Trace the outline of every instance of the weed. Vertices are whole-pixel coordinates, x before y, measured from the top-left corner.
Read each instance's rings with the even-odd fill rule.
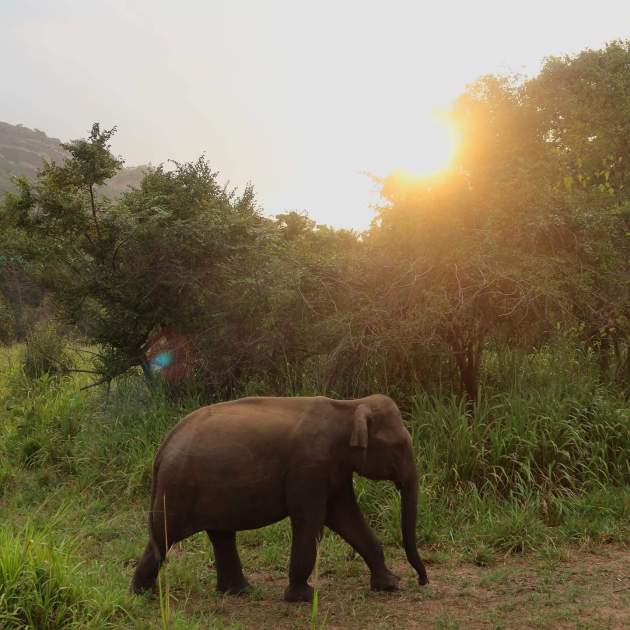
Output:
[[[448,615],[444,615],[437,620],[434,626],[436,630],[458,630],[460,626],[458,622],[452,619]]]
[[[113,614],[113,609],[99,606],[96,593],[81,584],[78,566],[71,563],[63,547],[53,547],[46,538],[29,527],[16,534],[3,526],[0,530],[0,627],[8,629],[28,627],[46,630],[66,627],[73,624],[84,624],[94,628]]]
[[[68,358],[65,341],[57,325],[51,322],[39,322],[31,331],[26,340],[23,363],[25,374],[30,378],[35,379],[45,375],[55,375],[62,374],[67,366]]]
[[[311,609],[311,617],[310,624],[311,630],[325,630],[327,616],[326,614],[320,623],[319,618],[319,569],[321,553],[321,541],[318,541],[314,571],[313,581],[314,583],[314,588],[313,599]]]
[[[471,551],[470,560],[475,564],[482,567],[486,567],[492,565],[496,560],[496,554],[493,548],[485,544],[481,544]]]

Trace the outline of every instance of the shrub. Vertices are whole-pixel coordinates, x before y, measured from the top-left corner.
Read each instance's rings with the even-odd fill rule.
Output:
[[[71,565],[62,549],[55,549],[40,535],[27,528],[18,536],[3,527],[0,531],[0,627],[8,630],[14,628],[36,628],[40,630],[63,628],[76,624],[87,627],[86,622],[99,614],[94,603],[89,598],[89,591],[80,583],[75,568]]]

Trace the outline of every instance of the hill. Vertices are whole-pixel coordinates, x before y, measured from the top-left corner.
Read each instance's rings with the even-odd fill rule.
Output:
[[[63,162],[67,156],[61,147],[61,140],[49,136],[43,131],[36,129],[30,129],[22,125],[13,125],[0,121],[0,195],[6,192],[15,190],[15,186],[12,181],[13,176],[25,176],[29,178],[34,178],[38,170],[42,165],[44,160]],[[101,192],[109,196],[115,196],[126,190],[131,186],[139,185],[147,166],[125,167],[102,188]]]

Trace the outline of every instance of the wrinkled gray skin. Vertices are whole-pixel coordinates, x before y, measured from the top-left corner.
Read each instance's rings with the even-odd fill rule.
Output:
[[[395,403],[386,396],[376,395],[357,400],[338,401],[322,397],[266,398],[253,397],[204,407],[184,418],[167,436],[155,457],[149,524],[149,542],[133,576],[132,589],[137,593],[153,587],[168,547],[198,531],[206,531],[214,547],[218,591],[237,594],[247,588],[235,542],[235,531],[264,527],[289,516],[293,531],[288,586],[284,594],[287,601],[311,601],[313,590],[307,583],[316,559],[316,543],[325,525],[340,535],[362,556],[370,570],[372,590],[395,590],[399,579],[386,567],[382,547],[364,520],[357,504],[352,483],[353,472],[373,480],[393,480],[401,494],[401,531],[406,554],[422,585],[429,582],[415,543],[418,484],[411,439]]]

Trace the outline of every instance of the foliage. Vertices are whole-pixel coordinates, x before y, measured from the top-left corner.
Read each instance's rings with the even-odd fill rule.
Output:
[[[95,196],[93,188],[115,172],[122,163],[110,154],[108,142],[114,130],[102,131],[95,123],[89,138],[64,145],[72,157],[62,165],[46,164],[34,185],[22,180],[20,195],[9,195],[5,206],[5,221],[21,228],[29,235],[28,254],[42,281],[52,292],[66,322],[77,324],[88,339],[101,347],[99,370],[104,382],[136,365],[145,365],[144,345],[153,329],[175,323],[183,333],[211,327],[221,289],[263,223],[255,210],[253,192],[249,187],[239,196],[218,186],[217,177],[203,158],[192,164],[176,164],[170,172],[161,166],[146,174],[141,187],[128,193],[116,204]]]
[[[17,192],[18,188],[14,176],[30,178],[36,178],[38,170],[42,168],[44,159],[61,163],[68,158],[68,154],[59,139],[46,136],[44,132],[37,129],[30,129],[21,124],[15,125],[0,121],[0,198],[6,192]],[[117,196],[132,186],[137,186],[141,180],[147,167],[143,166],[125,167],[102,185],[97,187],[98,193],[113,197]]]
[[[482,355],[486,348],[506,342],[520,348],[541,342],[558,321],[565,321],[570,254],[552,236],[561,226],[557,212],[558,194],[554,187],[556,166],[538,113],[529,108],[524,87],[504,79],[485,77],[471,87],[457,102],[451,115],[462,137],[453,169],[430,179],[391,176],[382,181],[382,196],[387,203],[381,207],[369,235],[368,245],[372,250],[372,277],[385,276],[373,290],[371,306],[378,304],[383,311],[396,313],[379,333],[400,347],[401,360],[410,364],[403,373],[435,364],[430,355],[448,356],[458,371],[463,389],[472,401],[477,398]]]
[[[11,524],[0,527],[0,627],[107,627],[120,609],[88,588],[96,584],[142,628],[155,618],[149,604],[127,596],[128,568],[146,535],[139,501],[146,501],[155,450],[167,431],[186,413],[210,401],[250,394],[358,396],[379,391],[392,394],[401,405],[415,445],[422,491],[418,535],[435,555],[447,550],[481,565],[491,564],[498,554],[557,551],[562,545],[630,542],[630,414],[627,395],[630,370],[629,146],[630,42],[613,42],[602,49],[547,61],[538,77],[525,81],[509,77],[484,77],[463,92],[450,113],[461,140],[451,170],[427,179],[393,174],[380,181],[382,201],[370,230],[362,234],[320,226],[301,213],[287,212],[272,219],[261,216],[251,186],[239,194],[222,185],[206,159],[148,169],[137,186],[114,200],[102,195],[123,164],[109,149],[113,132],[94,124],[87,138],[64,144],[65,162],[46,162],[33,180],[20,177],[0,208],[0,343],[27,340],[23,348],[5,348],[0,355],[0,496]],[[399,494],[391,484],[356,479],[356,491],[367,518],[387,544],[399,544]],[[171,330],[187,344],[190,380],[179,387],[160,381],[146,358],[152,338]],[[242,535],[244,552],[268,569],[285,567],[289,526],[281,524]],[[183,570],[173,558],[168,570],[191,592],[207,597],[207,547],[196,540],[185,542],[195,568]],[[174,627],[197,627],[166,596],[163,620]],[[322,540],[322,564],[348,553],[335,537]],[[75,565],[61,540],[75,533],[86,564]],[[80,351],[71,352],[62,331],[85,337]],[[108,383],[107,393],[87,388],[95,382]],[[198,616],[198,628],[215,622]],[[73,517],[53,518],[66,509]]]
[[[44,288],[32,272],[31,242],[29,236],[21,226],[3,212],[1,203],[0,206],[0,343],[7,343],[13,340],[23,341],[30,329],[38,320],[47,318],[50,311]]]
[[[613,41],[598,50],[586,50],[575,56],[553,57],[547,59],[541,72],[528,86],[528,92],[544,120],[548,141],[560,156],[566,169],[567,186],[594,190],[613,197],[616,202],[627,200],[627,189],[630,182],[630,166],[627,161],[630,109],[628,93],[630,86],[630,41]]]
[[[34,628],[48,630],[72,627],[95,627],[112,614],[112,610],[101,610],[93,599],[92,593],[82,584],[76,567],[71,564],[64,548],[54,548],[49,540],[29,527],[17,534],[4,525],[0,529],[0,627],[8,629]]]
[[[440,398],[419,393],[404,413],[415,445],[425,507],[421,509],[420,527],[427,542],[445,545],[456,522],[476,522],[498,517],[506,510],[528,510],[547,527],[555,528],[570,516],[573,503],[589,493],[628,486],[630,482],[630,412],[626,399],[612,387],[602,385],[600,368],[593,353],[575,352],[570,345],[555,344],[516,360],[507,349],[486,357],[483,368],[485,396],[471,409],[456,397]],[[43,485],[71,480],[75,491],[100,489],[97,493],[127,501],[146,497],[150,484],[151,466],[157,446],[175,422],[204,402],[195,397],[171,402],[165,392],[147,392],[138,375],[119,380],[112,388],[105,408],[96,392],[79,391],[78,385],[86,382],[86,374],[54,381],[45,376],[35,381],[23,378],[18,365],[4,369],[0,386],[3,406],[10,410],[0,436],[0,460],[6,461],[5,488],[35,475]],[[394,486],[358,480],[358,495],[369,519],[390,542],[399,541],[399,496]],[[509,376],[502,366],[513,365]]]
[[[586,50],[573,57],[548,59],[540,75],[531,81],[527,87],[531,101],[544,120],[547,143],[553,148],[561,169],[558,174],[557,187],[563,191],[565,221],[563,238],[571,252],[576,281],[571,286],[572,309],[580,321],[582,337],[600,349],[603,363],[608,364],[611,353],[619,369],[619,378],[626,378],[630,372],[627,348],[630,337],[630,321],[628,316],[630,297],[630,167],[628,163],[630,128],[630,41],[615,41],[598,50]]]
[[[115,200],[98,193],[123,164],[109,149],[113,132],[95,124],[87,138],[62,145],[69,158],[61,164],[46,163],[33,182],[22,178],[0,208],[0,294],[9,313],[2,317],[3,337],[24,339],[50,298],[63,324],[81,332],[98,356],[92,367],[97,384],[141,368],[150,383],[157,380],[146,355],[154,337],[165,331],[178,337],[186,348],[186,383],[168,383],[172,395],[195,391],[208,399],[231,395],[246,383],[248,393],[280,394],[306,392],[353,396],[380,390],[408,400],[419,390],[433,394],[464,394],[472,404],[480,395],[486,356],[507,345],[517,353],[539,349],[560,333],[581,348],[595,351],[605,380],[625,382],[630,371],[629,196],[627,141],[630,43],[623,41],[571,57],[548,59],[538,77],[529,80],[487,75],[468,87],[452,106],[451,119],[461,141],[450,169],[428,178],[392,174],[380,180],[382,200],[370,229],[362,234],[317,225],[305,215],[290,211],[269,219],[260,215],[252,186],[238,194],[222,185],[206,159],[147,170],[140,184]]]

